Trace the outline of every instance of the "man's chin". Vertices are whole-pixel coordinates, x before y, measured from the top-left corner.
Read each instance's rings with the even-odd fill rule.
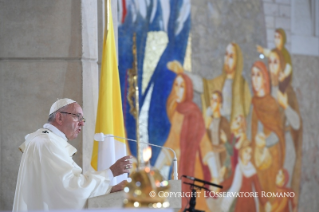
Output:
[[[73,140],[77,138],[79,133],[77,133],[72,136],[73,137],[68,138],[68,140]]]

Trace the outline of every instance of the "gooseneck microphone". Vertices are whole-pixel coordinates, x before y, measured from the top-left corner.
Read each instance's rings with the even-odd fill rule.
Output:
[[[177,163],[177,159],[176,154],[174,150],[168,147],[165,147],[157,145],[151,143],[141,142],[140,140],[140,143],[145,144],[152,146],[156,146],[155,147],[167,149],[173,152],[174,156],[173,160],[174,180],[178,180]],[[106,135],[102,133],[96,133],[94,136],[94,140],[97,141],[102,142],[104,141],[106,137],[112,137],[126,140],[131,141],[137,142],[137,140],[121,137],[120,136],[108,135],[108,134]]]
[[[193,177],[185,175],[182,175],[182,177],[195,181],[210,185],[216,187],[221,188],[222,190],[223,186],[216,184],[206,181]]]

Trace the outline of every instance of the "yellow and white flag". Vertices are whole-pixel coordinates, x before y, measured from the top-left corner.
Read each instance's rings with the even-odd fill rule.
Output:
[[[103,49],[101,65],[101,71],[99,93],[98,106],[95,130],[95,134],[107,136],[102,143],[94,140],[92,157],[91,162],[91,166],[96,170],[104,170],[108,168],[118,160],[126,155],[126,142],[122,139],[118,141],[106,135],[114,136],[125,137],[125,133],[123,117],[120,86],[116,51],[112,15],[109,0],[105,0],[105,4],[107,5],[106,10],[106,16],[107,20],[105,21],[106,25],[104,35]],[[123,174],[114,178],[112,184],[116,184],[127,178],[127,174]]]

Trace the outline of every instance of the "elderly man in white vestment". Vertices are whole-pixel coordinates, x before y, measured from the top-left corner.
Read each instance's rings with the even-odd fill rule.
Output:
[[[42,210],[69,209],[80,209],[84,208],[87,198],[102,195],[122,190],[125,181],[111,187],[110,183],[113,177],[124,173],[128,173],[131,166],[130,156],[126,156],[120,159],[107,170],[99,171],[92,170],[85,174],[82,174],[82,169],[73,161],[72,157],[77,151],[68,141],[76,138],[84,125],[83,111],[80,105],[72,99],[59,99],[51,107],[48,122],[41,128],[25,137],[25,142],[19,147],[23,153],[20,166],[19,171],[14,200],[13,211]]]

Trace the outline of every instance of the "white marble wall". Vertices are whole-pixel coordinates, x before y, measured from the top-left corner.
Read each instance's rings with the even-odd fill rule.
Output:
[[[282,28],[286,31],[287,37],[287,42],[286,47],[291,53],[296,54],[319,56],[319,0],[311,0],[307,1],[303,0],[261,0],[263,3],[263,8],[267,33],[267,44],[268,48],[274,48],[274,30],[277,28]]]
[[[78,101],[83,107],[87,121],[82,135],[70,143],[79,150],[74,159],[80,166],[90,157],[86,147],[92,143],[95,123],[98,86],[98,42],[102,39],[98,39],[98,13],[98,8],[103,0],[57,0],[53,1],[49,0],[37,1],[38,0],[15,1],[0,0],[0,118],[0,210],[12,210],[16,181],[21,155],[18,147],[24,140],[25,135],[34,131],[40,127],[46,122],[51,104],[58,98],[68,97]]]
[[[311,0],[307,1],[301,0],[291,0],[291,9],[292,17],[291,21],[292,43],[291,49],[294,54],[310,55],[315,56],[319,56],[319,0]]]
[[[318,96],[319,88],[318,84],[319,78],[319,74],[318,70],[319,66],[319,57],[300,55],[292,55],[292,62],[294,70],[294,74],[293,83],[300,106],[300,111],[303,123],[303,137],[302,168],[299,203],[299,212],[309,212],[318,211],[319,205],[318,197],[319,193],[319,133],[318,129],[319,121],[319,115],[318,111],[319,101],[319,94]]]
[[[263,8],[265,19],[265,24],[267,32],[267,47],[271,49],[275,47],[274,40],[274,32],[276,28],[283,28],[285,31],[287,36],[287,40],[286,47],[289,51],[291,48],[291,0],[262,0],[263,2]]]

